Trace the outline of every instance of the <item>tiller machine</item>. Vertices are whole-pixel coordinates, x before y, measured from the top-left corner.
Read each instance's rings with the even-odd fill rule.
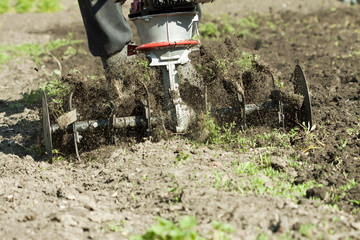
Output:
[[[162,69],[164,97],[166,106],[164,106],[167,124],[174,133],[185,133],[196,118],[197,114],[192,107],[185,103],[181,97],[178,70],[180,65],[184,66],[190,62],[189,53],[197,50],[200,43],[198,30],[200,17],[200,9],[195,0],[132,0],[129,18],[135,25],[142,45],[136,46],[128,45],[128,55],[139,53],[145,53],[149,60],[149,66]],[[51,125],[46,95],[43,93],[42,105],[43,109],[43,123],[45,144],[48,157],[52,160],[52,136],[56,134],[72,133],[74,137],[75,149],[78,159],[79,155],[78,145],[82,138],[80,133],[99,128],[113,128],[117,129],[134,128],[151,128],[155,125],[165,120],[159,116],[152,116],[152,111],[148,103],[144,103],[144,116],[115,117],[108,119],[77,121],[76,110],[72,109],[72,93],[70,97],[70,112],[64,116],[65,127],[58,123]],[[245,116],[254,112],[272,109],[277,111],[279,125],[284,125],[285,110],[288,104],[278,99],[270,102],[246,104],[243,92],[235,91],[238,105],[219,109],[213,109],[208,104],[208,96],[206,84],[203,85],[203,103],[207,112],[211,114],[219,114],[236,115],[240,121],[239,126],[246,127]],[[312,124],[312,117],[310,97],[305,77],[301,67],[297,65],[293,76],[295,94],[301,95],[304,99],[300,110],[296,111],[297,118],[300,123]]]

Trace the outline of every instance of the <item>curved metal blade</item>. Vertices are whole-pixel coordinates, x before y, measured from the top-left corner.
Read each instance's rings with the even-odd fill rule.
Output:
[[[52,150],[53,149],[52,142],[52,138],[50,122],[49,112],[46,94],[43,90],[42,92],[42,102],[43,126],[43,130],[45,146],[48,158],[51,162],[53,157]]]
[[[78,160],[81,161],[81,160],[78,149],[78,142],[80,142],[80,136],[75,126],[75,121],[73,124],[72,122],[73,134],[74,140],[74,144],[76,155]],[[73,109],[72,102],[73,96],[73,92],[71,92],[69,98],[69,110],[72,111]]]
[[[302,69],[299,65],[296,65],[294,73],[295,94],[303,95],[304,99],[303,104],[299,112],[298,113],[298,117],[301,124],[305,123],[305,126],[310,128],[311,129],[313,125],[312,118],[312,112],[311,101],[309,91],[307,84],[306,78]]]

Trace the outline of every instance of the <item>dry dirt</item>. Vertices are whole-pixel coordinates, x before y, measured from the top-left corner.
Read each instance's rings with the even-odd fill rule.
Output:
[[[183,216],[194,215],[198,223],[197,229],[202,235],[211,239],[211,222],[215,220],[232,225],[235,230],[230,239],[254,239],[267,235],[269,239],[307,239],[360,239],[360,219],[359,215],[360,183],[360,31],[359,6],[350,7],[333,0],[311,1],[258,1],[218,0],[214,3],[203,7],[204,23],[210,18],[206,15],[219,16],[225,13],[237,20],[254,12],[260,27],[253,29],[251,36],[238,36],[219,41],[203,40],[203,46],[208,60],[212,57],[231,60],[236,53],[232,48],[261,56],[260,66],[266,66],[283,84],[291,84],[289,80],[296,64],[301,64],[309,81],[316,129],[312,132],[302,131],[288,140],[289,146],[283,146],[280,138],[251,138],[257,134],[272,133],[272,129],[261,127],[248,129],[243,136],[254,140],[251,145],[241,146],[237,144],[211,145],[197,144],[183,136],[174,136],[158,141],[129,139],[118,146],[108,145],[95,136],[91,136],[92,144],[107,145],[94,149],[82,148],[82,161],[76,161],[72,155],[50,164],[46,160],[44,155],[36,152],[42,144],[41,110],[39,106],[23,106],[22,94],[38,88],[40,84],[49,81],[44,73],[59,68],[52,56],[42,56],[43,65],[39,68],[31,58],[19,57],[1,66],[0,79],[0,239],[127,239],[134,233],[143,233],[155,222],[157,216],[176,222]],[[66,38],[71,31],[75,39],[86,39],[76,1],[63,0],[64,9],[61,13],[43,14],[33,13],[0,15],[0,44],[45,43],[58,38]],[[272,158],[271,168],[288,175],[292,189],[313,179],[318,187],[310,189],[305,196],[296,196],[288,198],[268,192],[262,195],[257,188],[244,195],[236,189],[247,177],[234,173],[234,166],[260,159],[260,167],[264,166],[263,155]],[[77,69],[77,76],[88,80],[93,76],[99,76],[95,82],[104,83],[104,74],[100,60],[91,57],[85,41],[77,47],[82,50],[68,58],[61,58],[65,49],[61,48],[52,53],[60,60],[65,82],[78,77],[66,74],[72,69]],[[248,73],[234,70],[230,76],[243,79],[250,76],[266,79],[268,75],[258,71]],[[93,95],[88,94],[89,105],[106,110],[107,97],[100,99],[97,106]],[[275,189],[280,182],[272,182],[267,176],[259,173],[266,189]],[[343,195],[341,189],[351,181],[357,182]],[[288,158],[297,159],[297,167],[289,166]],[[203,61],[203,67],[212,61]],[[218,74],[220,81],[225,77]]]

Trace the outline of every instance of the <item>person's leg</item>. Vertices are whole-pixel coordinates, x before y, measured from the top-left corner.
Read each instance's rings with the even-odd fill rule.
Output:
[[[122,5],[109,0],[78,0],[79,5],[83,20],[87,35],[90,52],[95,56],[107,57],[122,50],[126,44],[130,42],[132,38],[131,30],[129,25],[122,13]]]

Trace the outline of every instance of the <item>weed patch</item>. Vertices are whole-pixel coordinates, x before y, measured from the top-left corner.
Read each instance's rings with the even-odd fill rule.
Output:
[[[209,22],[211,23],[208,23],[200,25],[199,31],[201,36],[204,38],[216,38],[220,37],[220,31],[218,27],[215,23]]]
[[[200,25],[199,31],[202,38],[210,38],[215,39],[225,37],[231,35],[235,35],[235,36],[244,38],[249,37],[247,36],[256,38],[259,27],[258,19],[254,16],[245,17],[240,19],[237,21],[227,15],[223,15],[218,18],[212,18],[208,16],[204,16]]]
[[[0,2],[0,14],[7,12],[10,10],[10,5],[9,0],[3,0],[1,1]]]
[[[24,13],[31,12],[42,12],[40,13],[49,12],[55,12],[61,10],[60,0],[2,0],[0,3],[0,14],[8,12]]]
[[[194,229],[197,224],[195,218],[191,216],[185,216],[180,220],[179,224],[176,224],[171,221],[158,217],[157,220],[158,223],[150,227],[144,235],[133,235],[130,240],[145,240],[166,239],[168,240],[183,239],[205,240],[205,238],[201,237],[199,233],[196,231]]]
[[[227,191],[235,191],[241,194],[255,194],[262,195],[266,194],[272,196],[278,196],[284,198],[295,199],[298,197],[305,196],[307,189],[315,185],[315,181],[310,181],[300,184],[294,184],[294,177],[285,172],[274,168],[273,165],[270,154],[267,153],[257,158],[255,158],[251,161],[243,162],[233,162],[233,168],[236,178],[230,182],[229,179],[224,177],[224,174],[216,172],[214,177],[215,181],[214,186],[216,189],[221,188]]]
[[[71,38],[66,39],[57,39],[48,43],[44,44],[30,44],[28,43],[20,45],[0,45],[0,68],[5,63],[9,61],[18,57],[27,57],[32,59],[39,66],[41,62],[40,56],[48,53],[48,51],[53,51],[61,47],[71,45],[75,45],[79,44],[83,42],[83,40],[75,40]]]
[[[23,98],[22,99],[25,105],[32,105],[40,103],[42,91],[44,91],[47,96],[51,98],[51,102],[49,104],[56,113],[60,116],[65,112],[62,108],[64,100],[65,97],[69,94],[71,89],[69,85],[62,82],[58,79],[54,78],[54,79],[45,84],[40,86],[40,88],[36,90],[32,90],[31,92],[23,94]]]
[[[206,240],[215,239],[228,240],[232,239],[232,233],[236,231],[232,226],[226,223],[222,223],[218,221],[213,221],[212,224],[213,230],[209,233],[214,237],[208,238],[204,237],[199,234],[195,229],[197,227],[197,223],[196,219],[192,216],[185,216],[178,222],[180,223],[176,224],[171,221],[158,217],[157,220],[157,224],[153,225],[147,230],[145,234],[141,235],[135,235],[131,236],[131,240],[191,240]]]

